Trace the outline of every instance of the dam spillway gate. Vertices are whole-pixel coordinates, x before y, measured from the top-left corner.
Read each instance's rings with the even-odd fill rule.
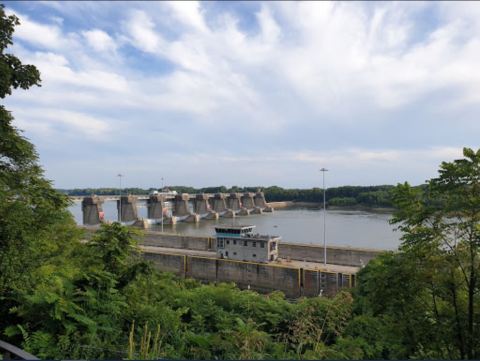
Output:
[[[196,223],[203,219],[234,218],[238,216],[247,216],[251,214],[260,214],[266,212],[273,212],[273,208],[267,203],[263,192],[232,193],[226,194],[222,193],[212,194],[178,194],[172,195],[154,194],[147,196],[126,195],[120,196],[99,196],[95,195],[82,197],[71,197],[72,199],[81,200],[82,218],[84,225],[94,226],[104,222],[103,202],[108,201],[116,201],[118,220],[122,222],[129,222],[133,224],[143,221],[143,227],[152,224],[174,224],[180,221]],[[137,208],[140,201],[146,202],[147,210],[147,218],[140,220]]]

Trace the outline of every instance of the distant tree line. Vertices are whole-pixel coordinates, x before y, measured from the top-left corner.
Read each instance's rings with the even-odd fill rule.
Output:
[[[377,186],[345,186],[332,188],[328,188],[326,194],[326,200],[329,206],[348,207],[353,207],[357,206],[366,207],[376,207],[389,208],[393,207],[392,200],[392,191],[395,187],[391,185],[381,185]],[[173,186],[168,189],[177,191],[179,193],[219,193],[242,192],[256,192],[259,188],[264,192],[268,202],[283,201],[310,202],[318,203],[323,201],[323,189],[319,188],[303,189],[288,189],[276,186],[262,187],[243,187],[235,186],[228,188],[224,186],[197,188],[185,186]],[[93,194],[100,195],[116,195],[120,194],[119,188],[85,188],[83,189],[60,190],[60,191],[71,196],[84,196]],[[131,194],[146,195],[159,189],[153,188],[146,189],[136,188],[126,188],[121,190],[121,194]]]
[[[98,195],[117,195],[121,194],[126,195],[124,194],[147,195],[153,191],[157,191],[159,189],[155,188],[144,189],[135,187],[129,188],[121,188],[123,189],[106,187],[104,188],[86,188],[64,189],[56,189],[60,192],[70,196],[89,196],[93,194]]]

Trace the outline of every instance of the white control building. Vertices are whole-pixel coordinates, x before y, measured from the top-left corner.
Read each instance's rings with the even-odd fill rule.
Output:
[[[262,235],[253,233],[254,225],[236,225],[226,226],[215,226],[216,236],[216,244],[217,254],[219,258],[231,259],[244,261],[265,262],[275,261],[278,257],[278,244],[280,240],[279,236]]]

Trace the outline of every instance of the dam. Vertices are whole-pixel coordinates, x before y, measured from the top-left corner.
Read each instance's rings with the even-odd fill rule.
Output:
[[[126,223],[139,225],[145,228],[152,224],[174,224],[179,221],[197,223],[202,219],[209,219],[214,220],[220,217],[231,218],[238,216],[247,216],[251,214],[260,214],[266,212],[273,212],[273,208],[267,203],[263,192],[257,191],[256,193],[250,192],[241,193],[193,194],[152,194],[148,196],[126,195],[122,196],[101,196],[69,197],[73,200],[81,200],[82,216],[83,224],[93,226],[104,222],[103,202],[112,200],[116,201],[117,205],[118,220]],[[148,214],[146,219],[140,219],[138,215],[137,202],[146,202]]]

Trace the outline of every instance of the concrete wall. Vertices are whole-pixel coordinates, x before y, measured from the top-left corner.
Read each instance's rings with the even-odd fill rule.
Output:
[[[249,288],[263,292],[270,292],[274,290],[279,290],[285,293],[287,297],[295,298],[301,296],[300,281],[300,273],[299,269],[274,265],[228,260],[218,260],[218,276],[217,281],[235,282],[241,288]]]
[[[321,295],[332,296],[334,295],[343,288],[349,288],[354,286],[354,282],[352,275],[348,274],[325,272],[314,270],[302,269],[302,279],[303,295],[307,297],[313,297]]]
[[[327,246],[327,263],[348,266],[361,266],[366,265],[369,261],[377,256],[381,251],[377,250],[343,247]],[[280,242],[279,245],[279,256],[283,258],[289,257],[295,260],[302,260],[314,262],[324,262],[324,250],[322,246],[299,244]]]
[[[145,231],[142,243],[145,245],[152,246],[198,250],[216,250],[216,245],[215,238],[211,237],[202,237],[182,236],[174,234],[168,234],[150,231]],[[372,259],[382,252],[378,250],[356,248],[327,246],[327,263],[350,266],[361,266],[365,265]],[[314,262],[323,262],[323,247],[311,245],[280,242],[278,245],[279,249],[278,254],[280,258],[285,258],[289,257],[293,260],[309,261]]]
[[[138,219],[137,197],[129,195],[127,196],[121,196],[119,200],[117,200],[117,211],[120,216],[121,221],[126,222],[134,221]]]
[[[171,254],[153,253],[145,252],[144,257],[148,260],[152,261],[156,268],[162,271],[170,272],[183,277],[189,277],[208,282],[234,282],[241,288],[249,288],[262,292],[271,292],[275,290],[281,290],[288,298],[296,298],[301,296],[314,297],[318,296],[321,289],[324,296],[332,296],[342,288],[352,286],[350,275],[322,272],[272,264],[264,264],[223,259]]]
[[[213,258],[201,257],[192,256],[188,256],[186,276],[204,281],[213,282],[217,282],[217,275],[218,271],[217,266],[217,260]]]
[[[100,224],[103,220],[103,206],[102,208],[103,200],[99,197],[94,196],[90,197],[84,197],[81,204],[83,220],[83,225],[96,225]]]
[[[172,248],[186,249],[207,251],[212,248],[209,247],[216,248],[213,243],[215,243],[213,238],[201,237],[186,236],[182,236],[174,234],[169,234],[154,232],[145,231],[143,236],[141,239],[141,244],[148,246],[152,246]]]
[[[144,253],[144,258],[147,260],[152,261],[156,268],[162,271],[167,272],[171,272],[177,275],[182,276],[184,275],[185,264],[185,260],[186,256],[182,255],[167,254],[155,253]]]

